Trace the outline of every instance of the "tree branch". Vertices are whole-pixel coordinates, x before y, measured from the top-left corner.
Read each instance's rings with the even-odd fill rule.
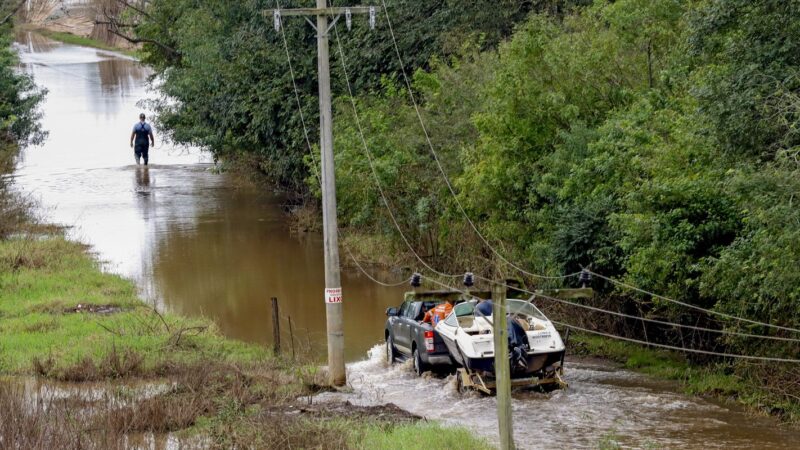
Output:
[[[142,9],[137,7],[133,5],[129,2],[124,0],[117,0],[118,2],[119,3],[125,6],[148,18],[152,17]]]
[[[0,26],[1,26],[7,23],[19,10],[26,2],[26,0],[21,0],[5,18],[1,21],[0,22]]]
[[[116,17],[113,16],[103,7],[103,14],[107,20],[94,20],[95,25],[106,25],[109,32],[133,44],[149,43],[157,46],[168,53],[169,57],[179,61],[181,57],[181,52],[158,41],[150,39],[134,37],[121,32],[120,28],[133,29],[139,24],[131,23],[123,23],[118,21]],[[117,2],[127,7],[148,18],[152,17],[139,8],[132,5],[128,2],[124,0],[117,0]]]
[[[109,32],[129,42],[134,44],[147,43],[153,44],[166,51],[172,56],[177,59],[180,59],[181,53],[175,49],[172,48],[160,42],[150,39],[140,38],[136,38],[128,36],[118,31],[113,28],[109,28]]]
[[[102,21],[96,20],[95,19],[94,24],[99,25],[107,25],[111,26],[115,28],[134,28],[138,25],[136,24],[132,24],[117,22],[112,20],[108,21]]]

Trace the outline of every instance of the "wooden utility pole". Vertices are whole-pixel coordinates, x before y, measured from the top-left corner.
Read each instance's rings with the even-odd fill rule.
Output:
[[[514,450],[512,411],[511,404],[511,390],[510,369],[506,308],[506,287],[501,283],[495,283],[492,288],[493,312],[493,334],[495,357],[496,397],[501,450]]]
[[[323,217],[325,276],[325,299],[326,305],[329,382],[334,386],[343,386],[346,382],[346,375],[344,359],[344,344],[342,294],[340,276],[334,159],[329,52],[329,32],[333,25],[344,15],[349,29],[352,14],[369,14],[370,25],[374,27],[377,8],[372,6],[344,7],[327,7],[327,0],[316,0],[316,8],[277,9],[265,11],[265,15],[272,15],[276,28],[281,28],[283,16],[300,16],[305,18],[317,32],[319,85],[321,158],[322,165],[321,178]],[[316,16],[316,25],[308,18]],[[329,17],[333,17],[333,21],[329,26]]]

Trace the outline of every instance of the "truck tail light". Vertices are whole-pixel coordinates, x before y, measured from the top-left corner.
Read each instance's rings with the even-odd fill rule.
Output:
[[[425,331],[424,334],[425,344],[427,352],[433,352],[434,350],[434,332],[432,331]]]

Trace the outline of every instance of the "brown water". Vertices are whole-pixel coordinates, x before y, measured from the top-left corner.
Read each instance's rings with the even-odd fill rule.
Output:
[[[71,235],[91,244],[108,270],[135,280],[145,300],[177,313],[210,316],[228,336],[265,344],[271,341],[269,297],[279,297],[283,315],[292,317],[298,347],[309,342],[319,355],[324,354],[323,270],[321,238],[316,235],[291,236],[278,195],[237,186],[227,176],[218,174],[201,151],[161,145],[157,131],[157,147],[150,152],[153,164],[147,171],[136,167],[127,141],[138,112],[137,102],[150,96],[144,87],[148,71],[131,60],[112,53],[61,44],[22,35],[20,47],[23,64],[50,93],[44,108],[44,126],[52,133],[44,147],[27,149],[14,177],[19,188],[39,198],[50,220],[72,226]],[[800,432],[780,427],[773,419],[750,416],[731,406],[680,394],[676,386],[612,367],[607,363],[583,360],[569,362],[566,376],[570,389],[546,395],[517,391],[514,404],[515,435],[520,448],[594,448],[604,440],[630,448],[798,448]],[[386,366],[380,356],[385,307],[398,304],[403,290],[381,289],[356,273],[343,273],[349,379],[355,391],[350,394],[325,394],[322,399],[343,396],[353,402],[371,404],[393,402],[415,413],[467,427],[496,441],[495,399],[456,393],[452,378],[414,377],[407,365]]]
[[[751,416],[732,406],[682,394],[674,383],[657,380],[618,368],[606,361],[587,359],[567,359],[565,377],[570,387],[547,394],[518,389],[512,393],[515,442],[518,448],[531,449],[560,448],[602,448],[759,449],[796,449],[800,440],[800,430],[780,427],[772,418]],[[413,413],[449,424],[463,426],[487,437],[494,442],[498,442],[495,398],[473,393],[464,395],[457,392],[454,377],[415,376],[409,363],[386,366],[383,345],[377,345],[371,350],[369,359],[348,365],[348,376],[354,392],[350,394],[323,394],[318,401],[347,399],[357,404],[370,405],[391,402]]]
[[[156,128],[156,147],[150,151],[151,166],[147,169],[137,167],[127,141],[140,109],[136,103],[153,95],[146,90],[148,70],[133,60],[113,53],[57,43],[32,35],[20,36],[20,56],[25,69],[49,92],[44,108],[43,125],[51,134],[44,146],[25,150],[16,172],[16,185],[40,200],[50,221],[71,226],[70,235],[91,244],[108,270],[135,280],[145,299],[176,313],[212,318],[226,335],[252,342],[269,343],[272,339],[270,297],[278,297],[281,306],[283,339],[289,351],[288,316],[292,319],[297,351],[310,345],[318,356],[325,353],[325,331],[324,278],[321,237],[315,234],[295,236],[289,232],[280,196],[237,183],[215,172],[208,156],[195,149],[179,148],[163,144]],[[385,307],[400,303],[403,290],[381,288],[355,273],[344,271],[346,357],[350,360],[362,359],[368,349],[382,339]]]

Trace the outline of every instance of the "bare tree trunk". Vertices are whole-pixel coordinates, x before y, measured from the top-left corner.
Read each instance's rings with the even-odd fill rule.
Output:
[[[42,23],[56,11],[62,4],[62,0],[25,0],[25,8],[20,8],[19,13],[20,21],[28,23]]]
[[[109,18],[114,18],[118,17],[122,10],[122,5],[116,0],[94,0],[94,8],[95,12],[94,25],[90,37],[97,40],[104,42],[110,45],[118,44],[119,38],[114,34],[110,30]]]

